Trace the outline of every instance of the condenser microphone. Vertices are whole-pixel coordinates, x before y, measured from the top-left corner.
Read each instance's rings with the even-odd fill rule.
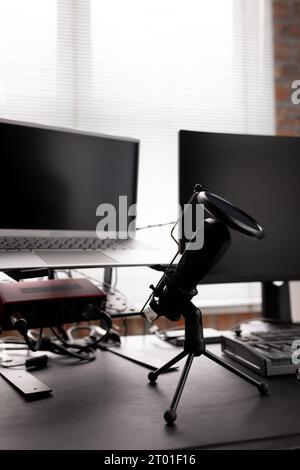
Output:
[[[198,292],[196,288],[199,283],[221,258],[229,247],[231,242],[230,233],[226,225],[215,219],[210,218],[205,220],[204,225],[204,246],[198,250],[190,249],[187,247],[176,268],[172,267],[168,268],[164,275],[158,288],[154,292],[148,308],[144,313],[149,322],[155,320],[158,316],[163,315],[172,320],[178,320],[183,313],[184,305],[192,299]]]
[[[197,192],[195,186],[196,201],[204,206],[205,210],[215,218],[209,218],[204,221],[204,243],[202,248],[197,250],[189,249],[189,245],[186,246],[183,254],[176,268],[169,266],[156,287],[152,287],[153,293],[148,307],[144,312],[144,316],[150,321],[155,320],[158,316],[163,315],[172,320],[178,320],[184,313],[185,305],[198,293],[196,287],[205,276],[219,261],[229,247],[231,242],[230,232],[228,227],[252,238],[260,239],[265,236],[263,229],[251,216],[228,201],[217,195],[204,191],[200,185],[196,185],[200,188]]]
[[[215,195],[202,191],[201,185],[199,189],[195,187],[192,199],[196,198],[196,202],[203,204],[205,208],[214,218],[204,220],[204,243],[202,248],[197,250],[190,248],[188,244],[176,268],[171,265],[167,268],[156,287],[151,286],[153,293],[151,294],[149,307],[144,315],[151,321],[161,315],[175,321],[179,320],[181,316],[185,318],[185,336],[183,350],[175,357],[159,368],[149,373],[148,378],[151,383],[155,383],[159,375],[167,371],[182,359],[187,356],[178,384],[169,409],[164,414],[164,418],[168,424],[173,424],[177,417],[176,410],[190,370],[194,357],[203,355],[209,359],[240,377],[257,388],[261,395],[268,395],[268,388],[266,384],[257,380],[226,362],[222,359],[206,349],[206,344],[203,333],[202,312],[191,300],[197,293],[197,285],[219,260],[230,246],[231,239],[228,227],[250,237],[258,239],[262,238],[264,234],[262,227],[250,216],[227,201]]]

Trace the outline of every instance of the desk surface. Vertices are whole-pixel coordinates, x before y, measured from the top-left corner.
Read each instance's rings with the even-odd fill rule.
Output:
[[[83,365],[69,365],[69,359],[59,358],[51,360],[48,369],[34,372],[35,376],[53,388],[53,397],[36,401],[28,402],[0,377],[0,449],[143,449],[218,448],[261,448],[300,447],[300,384],[294,376],[273,378],[269,380],[271,395],[267,397],[260,397],[255,388],[204,357],[195,359],[178,410],[178,418],[175,427],[166,426],[163,419],[163,413],[169,406],[179,375],[178,371],[168,373],[159,378],[156,386],[149,385],[147,379],[147,369],[106,351],[99,351],[96,361]],[[162,348],[162,354],[169,358],[170,352]],[[219,346],[208,346],[215,352],[220,351]],[[175,348],[174,355],[179,351]]]

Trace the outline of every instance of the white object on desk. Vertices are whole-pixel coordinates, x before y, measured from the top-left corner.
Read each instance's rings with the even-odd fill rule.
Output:
[[[290,296],[291,310],[291,314],[292,322],[300,322],[300,282],[298,281],[290,281],[289,285],[290,287]]]

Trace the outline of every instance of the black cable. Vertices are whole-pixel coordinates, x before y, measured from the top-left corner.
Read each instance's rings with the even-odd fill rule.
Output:
[[[66,341],[61,337],[59,335],[53,328],[49,328],[54,335],[66,348],[70,348],[77,349],[80,351],[85,351],[89,349],[94,349],[99,343],[103,341],[104,343],[105,339],[109,336],[109,331],[110,327],[109,327],[104,335],[92,343],[85,345],[81,345],[74,343],[69,343]]]
[[[23,332],[24,333],[21,333],[24,338],[25,342],[31,351],[35,352],[39,351],[42,341],[43,332],[43,328],[40,328],[39,336],[38,337],[35,341],[30,338],[27,333]]]
[[[26,344],[31,351],[35,352],[39,351],[42,341],[43,332],[43,328],[40,328],[39,336],[38,336],[37,340],[33,340],[29,337],[27,327],[26,321],[24,319],[20,319],[15,323],[15,327],[17,331],[21,334],[24,339]]]
[[[174,225],[172,228],[170,233],[171,237],[178,247],[180,250],[180,244],[176,238],[174,236],[174,231],[177,226],[182,219],[183,221],[184,216],[186,213],[190,204],[191,204],[198,193],[200,188],[196,187],[198,186],[196,185],[192,194],[184,208],[183,212],[174,224]]]
[[[69,350],[69,348],[62,345],[54,342],[51,338],[45,337],[42,346],[42,350],[54,353],[54,354],[66,356],[67,355],[85,362],[89,362],[95,359],[96,357],[95,351],[91,349],[86,349],[86,350],[81,352],[81,353]]]
[[[72,341],[76,340],[76,336],[74,339],[73,333],[79,331],[88,330],[90,333],[88,337],[90,338],[94,338],[93,333],[94,332],[97,334],[101,334],[97,330],[99,327],[102,331],[102,328],[95,325],[87,324],[89,325],[80,325],[72,326],[67,330],[66,334],[69,340]],[[111,331],[112,331],[110,328],[109,332],[109,336],[111,335]],[[100,337],[102,338],[106,333],[104,330],[104,334]]]
[[[179,221],[178,220],[171,230],[170,235],[174,242],[177,244],[178,248],[180,248],[180,245],[178,241],[175,237],[174,235],[174,231]]]
[[[21,314],[18,312],[16,312],[11,315],[11,319],[12,325],[24,339],[29,349],[34,352],[39,351],[42,340],[43,332],[43,328],[40,328],[40,331],[37,339],[33,340],[29,337],[28,332],[27,322],[25,318],[23,318]]]
[[[187,210],[189,205],[193,202],[194,198],[198,195],[202,187],[202,186],[197,184],[194,188],[193,192],[187,203],[185,208],[183,212],[177,220],[171,230],[170,234],[172,239],[174,240],[177,245],[178,249],[176,253],[168,265],[164,272],[167,272],[170,268],[179,254],[180,254],[180,243],[176,239],[173,234],[175,229],[178,224],[183,218]],[[152,292],[147,299],[139,313],[142,316],[147,320],[150,321],[144,316],[144,311],[148,303],[152,298],[155,294],[155,292],[160,286],[164,278],[165,274],[163,274],[154,288],[153,284],[149,287],[152,289]],[[144,331],[145,333],[146,326],[145,324],[144,327]]]
[[[58,355],[66,355],[82,360],[80,361],[85,361],[89,362],[95,359],[96,357],[95,351],[92,349],[86,348],[86,350],[81,352],[84,354],[80,354],[69,350],[65,347],[61,345],[55,343],[49,338],[43,337],[41,344],[41,350],[51,352]],[[15,342],[5,341],[4,344],[17,344],[24,345],[24,347],[5,347],[5,350],[13,351],[28,350],[28,346],[25,346],[26,343],[21,341]],[[87,353],[89,355],[82,355]]]
[[[74,343],[73,344],[69,343],[63,338],[51,327],[50,330],[57,340],[61,342],[66,348],[70,348],[77,349],[80,351],[86,350],[89,347],[87,346],[81,345]]]
[[[94,350],[92,349],[87,349],[81,353],[77,353],[73,351],[71,351],[67,348],[61,345],[57,344],[53,344],[53,342],[50,342],[57,348],[51,351],[57,354],[66,355],[75,358],[79,359],[82,361],[90,362],[96,359],[96,354]],[[86,356],[82,355],[86,353]]]
[[[152,288],[152,292],[151,293],[147,299],[139,313],[142,316],[144,316],[143,313],[148,303],[151,299],[154,294],[155,290],[157,290],[160,286],[164,278],[164,274],[165,275],[164,273],[159,280],[155,287],[153,286],[149,286]],[[179,254],[179,251],[177,251],[168,265],[168,266],[165,271],[167,271],[172,265]]]
[[[25,344],[25,342],[21,340],[14,340],[4,339],[0,339],[0,345],[1,343],[6,344]]]
[[[175,223],[177,221],[169,221],[171,222],[156,224],[151,224],[149,225],[136,228],[136,231],[142,230],[150,228],[154,228],[164,226],[170,225]]]

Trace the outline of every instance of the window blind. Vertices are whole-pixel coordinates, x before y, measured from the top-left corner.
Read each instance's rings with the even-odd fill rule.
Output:
[[[177,216],[178,184],[178,129],[224,132],[273,134],[274,129],[273,56],[272,45],[271,0],[143,0],[109,0],[26,0],[0,0],[0,112],[2,117],[38,122],[139,138],[141,142],[138,199],[138,226],[174,220]],[[231,288],[227,285],[201,286],[201,299],[207,298],[207,304],[234,305],[238,298],[250,305],[260,300],[259,284],[237,284]],[[119,268],[118,287],[126,292],[133,301],[142,302],[148,285],[158,275],[147,268]]]

